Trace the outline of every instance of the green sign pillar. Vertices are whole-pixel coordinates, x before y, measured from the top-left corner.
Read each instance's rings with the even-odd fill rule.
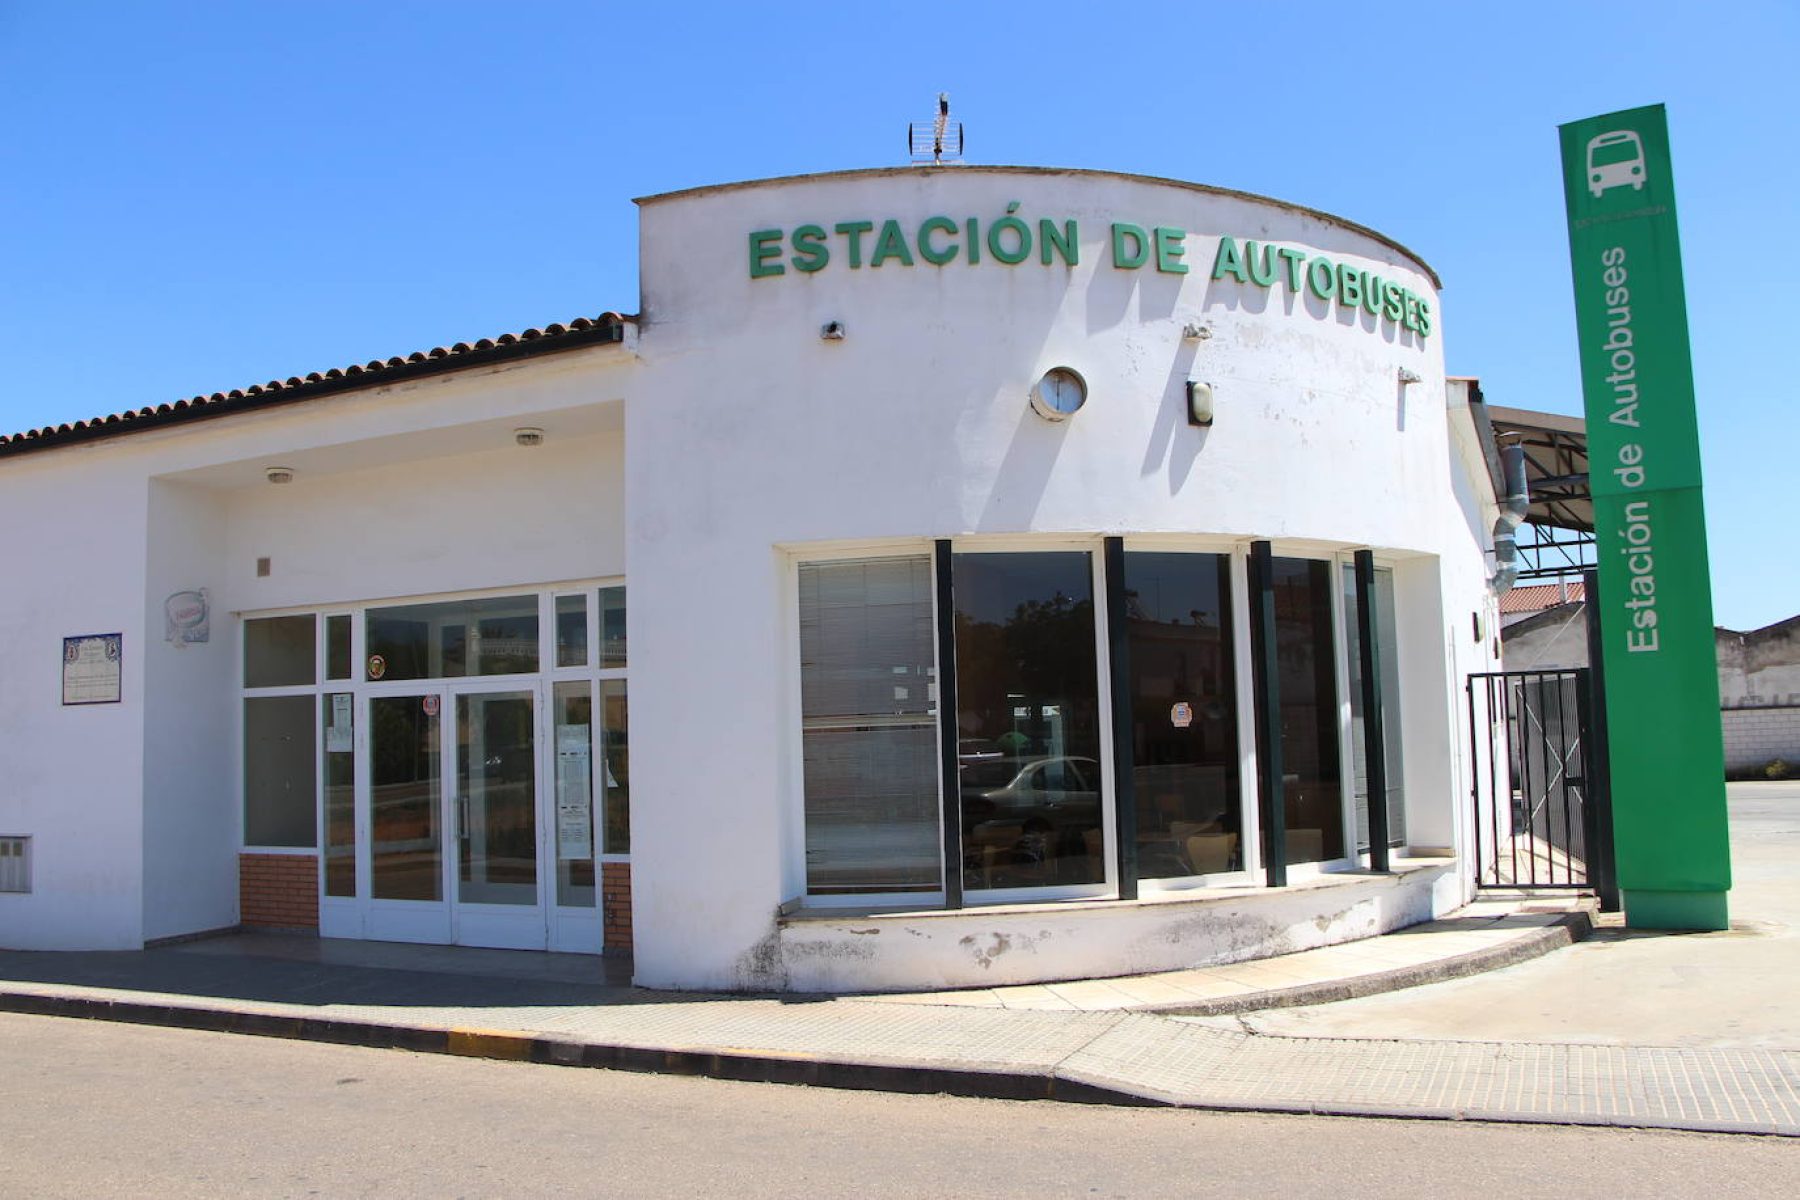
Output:
[[[1719,700],[1693,383],[1667,126],[1663,107],[1656,105],[1578,121],[1560,128],[1595,519],[1599,624],[1606,684],[1617,873],[1629,927],[1701,930],[1727,927],[1730,874]]]

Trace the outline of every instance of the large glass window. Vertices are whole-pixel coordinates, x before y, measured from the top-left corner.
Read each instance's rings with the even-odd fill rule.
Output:
[[[244,842],[248,846],[302,848],[317,846],[314,695],[308,695],[251,697],[244,700]]]
[[[960,778],[960,817],[964,855],[964,886],[967,890],[1094,884],[1105,879],[1096,643],[1090,554],[1082,552],[964,553],[953,557]]]
[[[426,679],[534,673],[539,669],[538,595],[524,595],[376,608],[366,612],[366,677],[372,681]]]
[[[1374,571],[1374,613],[1387,780],[1386,788],[1389,841],[1393,847],[1406,844],[1404,797],[1401,768],[1399,670],[1392,570],[1378,567]],[[1360,853],[1369,850],[1368,751],[1365,728],[1358,600],[1353,566],[1343,569],[1345,626],[1348,658],[1357,849]]]
[[[1225,555],[1133,552],[1125,555],[1126,616],[1129,651],[1138,873],[1147,880],[1237,870],[1242,861],[1238,742],[1229,560]]]
[[[799,570],[799,599],[807,883],[813,895],[936,891],[941,885],[931,567],[925,556],[803,564]]]
[[[1272,564],[1281,718],[1281,748],[1285,787],[1286,862],[1301,863],[1335,860],[1345,856],[1335,670],[1331,564],[1321,561],[1275,558]]]

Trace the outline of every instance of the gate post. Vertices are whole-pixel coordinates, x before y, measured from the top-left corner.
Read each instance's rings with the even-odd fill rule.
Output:
[[[1586,710],[1584,717],[1592,753],[1585,755],[1590,856],[1590,884],[1596,889],[1602,912],[1619,912],[1620,904],[1613,837],[1610,757],[1605,696],[1605,676],[1599,625],[1599,581],[1597,568],[1589,567],[1583,571],[1586,634],[1589,666],[1581,693]]]

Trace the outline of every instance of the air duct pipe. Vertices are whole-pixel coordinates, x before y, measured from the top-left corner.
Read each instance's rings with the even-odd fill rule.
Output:
[[[1495,595],[1503,594],[1512,588],[1520,572],[1519,553],[1516,540],[1516,530],[1528,513],[1529,499],[1526,477],[1524,447],[1515,444],[1501,449],[1502,469],[1506,490],[1493,531],[1495,571],[1490,584]]]

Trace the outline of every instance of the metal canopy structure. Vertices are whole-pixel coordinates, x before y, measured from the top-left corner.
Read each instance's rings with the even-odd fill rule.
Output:
[[[1489,434],[1484,447],[1497,492],[1504,490],[1498,450],[1514,444],[1523,447],[1530,504],[1518,541],[1522,562],[1520,582],[1577,575],[1594,561],[1594,509],[1589,482],[1588,443],[1584,418],[1488,405],[1479,398],[1479,387],[1472,387],[1478,420],[1485,414]]]

